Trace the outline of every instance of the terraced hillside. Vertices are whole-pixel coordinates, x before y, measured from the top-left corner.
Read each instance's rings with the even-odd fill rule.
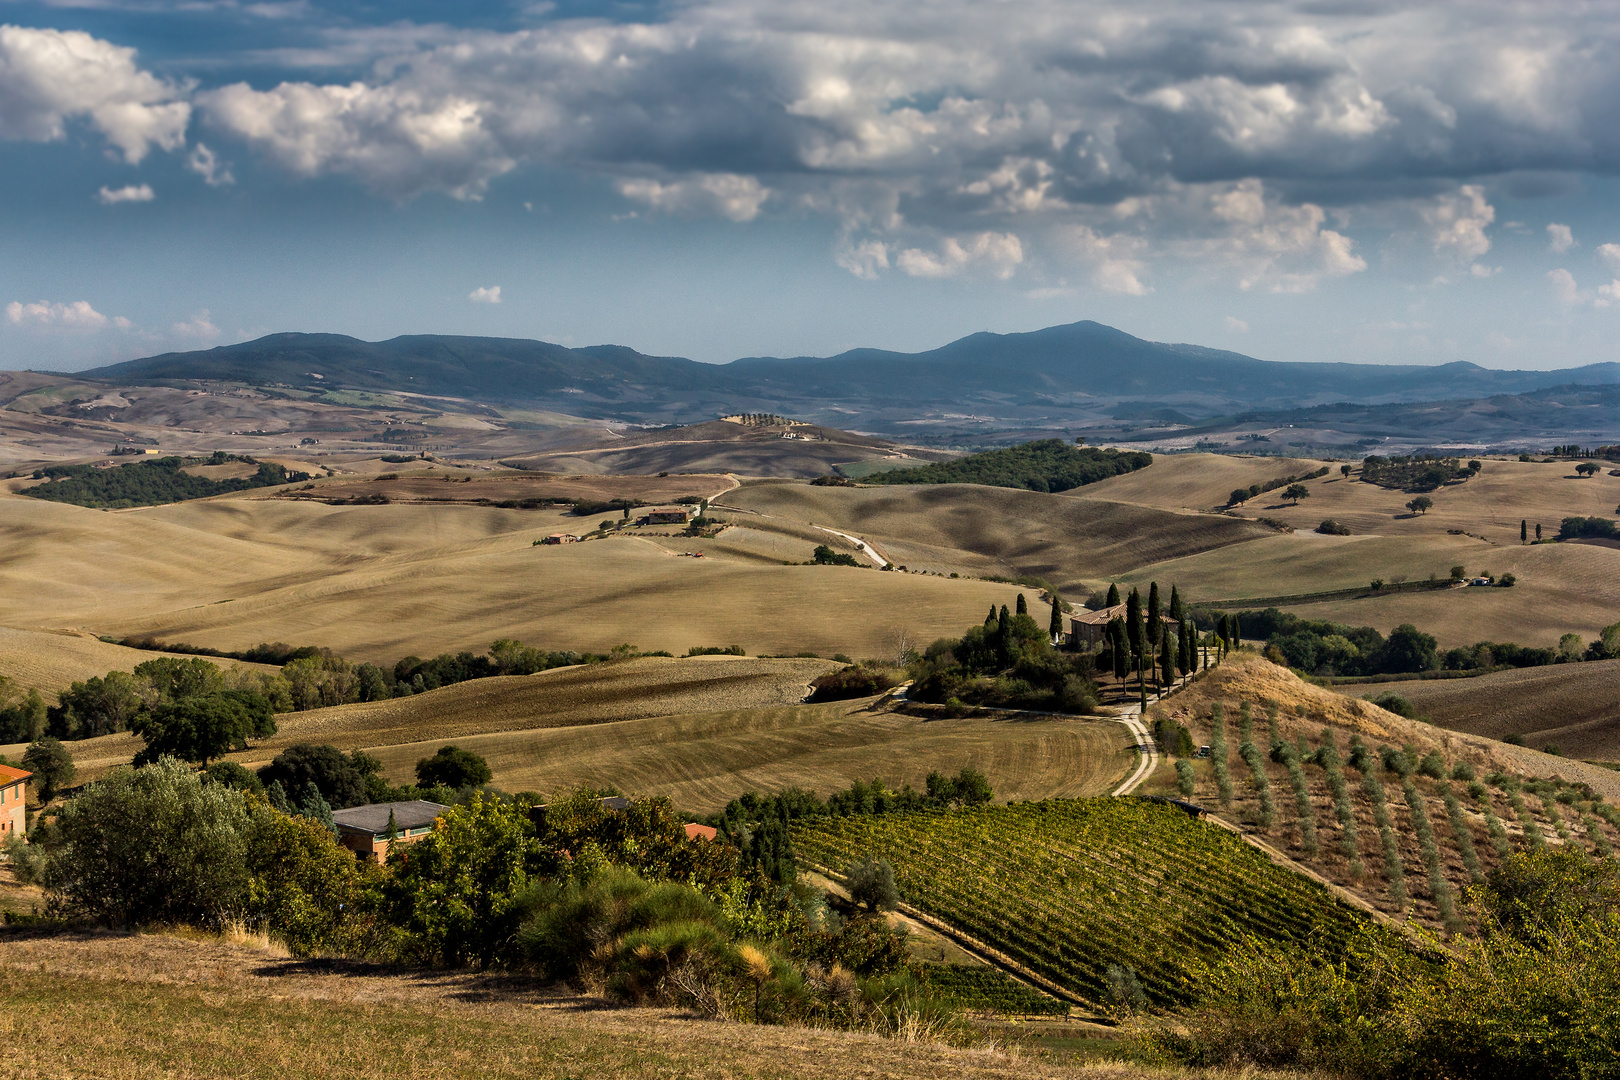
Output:
[[[1311,939],[1332,955],[1360,918],[1315,883],[1277,866],[1233,835],[1164,805],[1133,799],[1056,800],[964,810],[814,819],[794,825],[793,838],[799,857],[827,867],[843,867],[869,855],[890,861],[902,899],[1001,950],[1040,974],[1096,1003],[1109,1000],[1111,967],[1130,967],[1153,1003],[1168,1006],[1190,1000],[1188,980],[1199,961],[1213,959],[1246,937],[1302,943]]]

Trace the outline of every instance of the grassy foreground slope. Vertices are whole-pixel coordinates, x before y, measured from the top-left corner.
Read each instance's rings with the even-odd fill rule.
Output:
[[[813,819],[794,825],[793,838],[799,856],[828,867],[844,867],[868,855],[889,860],[904,900],[1011,955],[1039,973],[1095,1002],[1107,1000],[1110,964],[1132,967],[1151,1001],[1160,1005],[1185,1003],[1191,998],[1189,981],[1198,962],[1212,960],[1247,936],[1300,943],[1313,940],[1331,955],[1360,918],[1315,883],[1276,866],[1236,836],[1166,806],[1132,798],[1047,801],[967,810]]]

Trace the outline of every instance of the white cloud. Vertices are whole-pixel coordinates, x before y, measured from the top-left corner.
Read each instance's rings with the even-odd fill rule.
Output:
[[[498,304],[502,303],[501,286],[497,285],[489,287],[477,287],[468,295],[468,299],[475,303],[492,304]]]
[[[201,176],[208,186],[225,186],[234,184],[235,178],[228,163],[222,162],[212,150],[200,141],[193,148],[187,158],[186,164],[189,169]]]
[[[221,332],[213,322],[208,309],[202,309],[185,320],[173,324],[170,331],[176,336],[184,339],[208,341],[218,338]]]
[[[113,320],[95,310],[88,301],[79,300],[68,303],[41,301],[31,303],[11,302],[6,306],[6,314],[12,324],[36,329],[99,330],[113,323],[121,327],[128,327],[128,321],[121,318]]]
[[[1547,272],[1546,277],[1553,287],[1556,296],[1560,303],[1572,306],[1583,302],[1587,297],[1579,290],[1576,280],[1567,269],[1559,268]]]
[[[99,190],[97,198],[103,205],[112,205],[129,202],[149,202],[155,200],[155,193],[151,186],[145,183],[137,185],[128,185],[115,189],[103,185]]]
[[[1596,308],[1606,308],[1620,304],[1620,278],[1598,287],[1593,302]]]
[[[956,276],[977,265],[987,266],[995,277],[1004,279],[1010,277],[1024,258],[1022,245],[1018,236],[1008,233],[983,232],[965,239],[966,243],[955,237],[945,237],[936,253],[914,248],[901,250],[895,264],[907,274],[914,277],[939,278]]]
[[[1435,252],[1454,255],[1463,259],[1475,259],[1489,252],[1492,243],[1484,231],[1495,219],[1495,210],[1487,201],[1482,187],[1475,185],[1462,185],[1455,193],[1439,196],[1420,212],[1428,227]]]
[[[1546,231],[1548,238],[1548,250],[1554,253],[1563,254],[1576,245],[1570,227],[1563,224],[1551,223],[1546,226]]]
[[[1612,269],[1620,271],[1620,244],[1606,243],[1598,247],[1595,251],[1595,255],[1604,263]]]
[[[69,120],[83,120],[102,135],[130,164],[138,164],[153,146],[171,151],[183,147],[192,107],[183,99],[187,88],[156,77],[135,64],[135,49],[118,46],[79,31],[0,26],[0,138],[50,142],[64,138]]]
[[[1502,272],[1502,266],[1493,267],[1482,264],[1476,262],[1472,264],[1469,269],[1471,276],[1477,279],[1487,279]]]
[[[736,222],[747,222],[757,217],[770,192],[755,177],[733,174],[709,174],[695,177],[689,180],[664,183],[653,179],[638,178],[621,181],[618,186],[622,196],[667,213],[720,216]]]
[[[875,239],[865,239],[857,243],[844,234],[834,246],[834,259],[837,265],[859,278],[867,280],[877,279],[878,271],[890,268],[888,245]]]
[[[1226,316],[1224,320],[1224,326],[1229,331],[1239,333],[1247,333],[1250,328],[1249,324],[1244,320],[1231,316]]]

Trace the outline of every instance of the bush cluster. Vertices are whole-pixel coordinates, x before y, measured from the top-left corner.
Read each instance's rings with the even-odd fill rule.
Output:
[[[969,629],[960,639],[939,638],[910,664],[912,700],[940,704],[966,704],[1083,714],[1094,712],[1098,702],[1091,655],[1060,652],[1053,647],[1049,634],[1028,613],[1011,613],[1004,604],[998,611],[992,608],[983,625]]]
[[[950,461],[873,474],[862,481],[869,484],[977,484],[1043,492],[1060,492],[1140,469],[1152,463],[1151,453],[1076,446],[1059,439],[1046,439],[970,455]]]

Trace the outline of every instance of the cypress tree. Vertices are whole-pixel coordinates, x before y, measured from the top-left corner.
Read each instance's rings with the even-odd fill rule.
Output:
[[[1175,664],[1175,653],[1171,646],[1168,624],[1161,623],[1162,631],[1161,666],[1161,685],[1167,687],[1173,685],[1176,679]]]
[[[1021,615],[1028,615],[1028,608],[1026,598],[1024,594],[1020,593],[1016,598],[1015,613]]]
[[[1003,632],[1005,635],[1006,629],[1010,629],[1010,624],[1011,618],[1009,610],[1006,605],[1002,605],[999,610],[998,621],[1000,625],[1004,628]]]
[[[1527,542],[1528,536],[1528,530],[1527,519],[1521,519],[1521,531],[1520,535],[1521,543]]]
[[[1150,583],[1150,588],[1147,606],[1147,620],[1150,626],[1157,627],[1162,612],[1159,591],[1156,581]],[[1158,635],[1157,628],[1153,632],[1156,641]]]
[[[1184,620],[1185,614],[1177,586],[1173,584],[1171,595],[1169,613],[1170,617],[1179,623]]]
[[[1109,634],[1113,655],[1115,677],[1122,682],[1128,676],[1126,635],[1123,620],[1117,617],[1108,624]]]
[[[1542,525],[1538,523],[1535,528],[1535,534],[1536,540],[1540,541],[1542,538]]]
[[[1179,671],[1183,674],[1190,674],[1194,669],[1194,649],[1190,631],[1186,620],[1178,623],[1178,653],[1177,664]]]
[[[1134,658],[1140,658],[1144,650],[1144,628],[1141,598],[1138,590],[1134,589],[1125,603],[1127,607],[1125,628],[1131,653]]]
[[[1105,606],[1111,607],[1116,606],[1121,602],[1120,592],[1116,583],[1110,583]]]
[[[1231,635],[1232,647],[1236,648],[1241,646],[1241,628],[1238,616],[1234,614],[1230,616]]]
[[[1058,596],[1054,593],[1052,597],[1051,614],[1049,626],[1049,634],[1055,640],[1060,639],[1062,634],[1062,610]]]
[[[987,627],[997,622],[996,606],[992,603],[990,606],[984,625]]]

